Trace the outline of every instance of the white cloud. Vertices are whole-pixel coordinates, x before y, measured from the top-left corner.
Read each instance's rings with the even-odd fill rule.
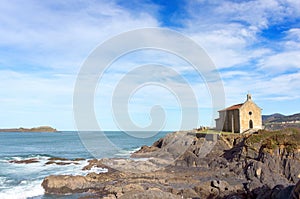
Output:
[[[54,124],[58,124],[64,128],[72,128],[72,95],[75,78],[80,66],[88,54],[100,43],[114,35],[129,30],[141,27],[156,27],[161,24],[158,20],[159,6],[152,5],[142,6],[132,9],[121,7],[112,1],[83,1],[79,2],[67,1],[60,2],[46,1],[27,1],[25,5],[22,1],[8,1],[0,5],[0,46],[1,110],[11,117],[16,113],[20,126],[23,122],[31,126],[30,119],[39,122],[52,120]],[[285,32],[286,37],[272,43],[262,43],[263,39],[260,33],[271,26],[283,23],[287,19],[300,17],[300,2],[291,0],[216,1],[198,0],[200,1],[190,1],[181,8],[187,9],[188,16],[184,19],[178,19],[184,25],[179,30],[192,38],[204,48],[220,70],[224,82],[228,104],[239,102],[249,90],[260,100],[280,100],[299,99],[299,75],[300,33],[299,28],[292,28]],[[104,93],[103,100],[106,104],[110,102],[110,95],[121,77],[137,65],[155,61],[172,68],[188,79],[196,94],[201,108],[211,107],[209,95],[202,81],[198,81],[193,75],[194,69],[183,61],[159,52],[153,54],[145,52],[125,59],[107,73],[101,88]],[[153,101],[144,102],[156,92],[162,98],[158,99],[165,102],[171,101],[173,97],[153,88],[143,92],[135,99],[137,103],[137,112],[145,110]],[[164,81],[175,87],[184,88],[177,78],[166,73]],[[138,74],[131,77],[136,81],[141,81],[147,74]],[[50,112],[41,116],[32,118],[35,111],[40,113],[42,109]],[[178,95],[187,96],[186,90],[182,89]],[[168,108],[177,105],[172,100]],[[7,121],[2,115],[1,122]],[[0,126],[9,126],[3,122]],[[61,116],[68,118],[62,121]],[[285,74],[292,71],[292,74]]]
[[[275,76],[269,76],[265,74],[256,71],[244,73],[237,71],[233,72],[231,71],[229,72],[224,72],[225,76],[232,76],[232,78],[229,78],[224,81],[225,87],[225,91],[227,99],[227,105],[229,105],[240,102],[244,99],[247,92],[252,93],[255,99],[261,102],[266,103],[272,103],[275,101],[283,101],[294,100],[300,98],[300,87],[298,86],[300,83],[300,72],[289,74],[282,74]],[[273,108],[276,110],[276,107]]]
[[[261,0],[255,0],[253,1],[195,1],[189,2],[188,11],[191,17],[186,20],[186,26],[183,30],[198,42],[208,53],[216,64],[219,69],[237,66],[248,65],[252,60],[256,60],[277,53],[277,49],[274,52],[274,48],[282,48],[282,46],[291,48],[299,47],[299,42],[295,42],[295,38],[299,38],[298,29],[292,29],[287,32],[288,36],[284,44],[280,40],[268,45],[262,45],[259,43],[268,38],[262,38],[260,33],[271,26],[282,23],[289,19],[294,19],[300,16],[299,9],[294,1],[289,1],[269,0],[265,1]]]
[[[0,44],[9,50],[13,48],[21,52],[16,59],[39,66],[61,69],[66,67],[71,68],[78,68],[80,64],[92,49],[101,42],[110,37],[121,32],[139,27],[152,26],[157,26],[158,24],[155,18],[141,11],[134,13],[121,8],[115,4],[107,1],[97,2],[82,2],[78,5],[73,4],[73,2],[54,3],[45,1],[39,2],[34,1],[23,4],[11,1],[0,5],[0,36],[1,34]],[[2,56],[0,60],[8,65],[14,63]]]
[[[79,2],[69,1],[58,2],[48,1],[29,1],[25,3],[20,1],[8,1],[0,5],[0,44],[1,108],[1,127],[30,126],[45,124],[50,124],[60,129],[73,129],[72,103],[73,91],[76,74],[87,55],[100,43],[119,33],[141,27],[158,26],[157,20],[142,10],[134,11],[125,9],[110,1],[83,1]]]
[[[288,71],[292,69],[294,70],[300,68],[300,50],[298,51],[291,51],[274,54],[265,58],[261,60],[260,64],[262,68],[270,73],[280,73]]]

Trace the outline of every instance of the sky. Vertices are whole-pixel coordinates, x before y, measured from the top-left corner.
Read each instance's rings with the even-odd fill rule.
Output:
[[[49,125],[61,130],[76,130],[73,111],[73,95],[77,76],[88,56],[102,43],[122,33],[136,29],[154,27],[171,29],[190,38],[203,48],[215,65],[221,78],[225,94],[225,105],[227,106],[245,101],[247,92],[251,93],[253,99],[262,109],[263,114],[283,113],[287,115],[299,112],[300,96],[300,0],[253,0],[249,1],[237,0],[184,0],[162,1],[158,0],[108,1],[103,0],[71,1],[29,0],[25,3],[19,0],[0,2],[0,128],[19,127],[30,127],[44,125]],[[116,87],[123,77],[131,76],[136,84],[149,75],[154,78],[159,77],[156,84],[143,85],[133,92],[128,102],[128,112],[133,123],[142,127],[149,125],[154,118],[151,118],[151,108],[158,105],[164,108],[165,119],[163,130],[176,130],[181,128],[180,123],[183,119],[182,109],[195,109],[199,111],[198,125],[213,126],[217,113],[212,104],[212,99],[205,80],[185,61],[179,57],[164,51],[144,49],[122,56],[107,69],[98,83],[94,98],[95,115],[102,130],[120,130],[112,111],[112,103]],[[167,72],[163,74],[156,70],[139,73],[129,72],[144,64],[158,64],[178,72],[174,76]],[[184,84],[188,84],[193,89],[197,106],[193,107],[181,106],[178,97],[187,95]],[[162,85],[167,84],[177,88],[175,95]]]

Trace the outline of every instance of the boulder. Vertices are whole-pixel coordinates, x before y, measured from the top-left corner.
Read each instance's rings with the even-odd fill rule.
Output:
[[[46,177],[42,183],[42,187],[44,188],[46,193],[57,194],[59,194],[80,193],[88,191],[90,187],[95,187],[95,185],[88,182],[87,178],[83,176],[71,176],[67,175],[59,176],[55,176],[51,175],[51,176]]]

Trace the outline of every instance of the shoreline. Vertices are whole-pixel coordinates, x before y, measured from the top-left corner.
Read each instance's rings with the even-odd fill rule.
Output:
[[[215,142],[210,139],[206,141],[206,134],[195,136],[187,131],[171,133],[153,143],[152,146],[142,146],[140,150],[133,153],[130,159],[118,158],[107,158],[88,160],[89,164],[83,169],[100,168],[105,168],[109,171],[105,173],[96,173],[92,172],[84,176],[76,175],[58,175],[46,177],[42,183],[45,193],[59,195],[85,193],[111,199],[128,198],[158,197],[163,198],[208,198],[212,196],[220,198],[233,197],[243,198],[247,197],[254,198],[258,197],[267,198],[272,195],[287,193],[300,194],[296,192],[300,185],[294,186],[300,180],[299,169],[300,146],[298,142],[292,149],[290,143],[286,143],[286,139],[292,143],[300,134],[300,130],[293,130],[287,129],[281,132],[271,132],[261,131],[256,134],[247,135],[237,134],[219,136],[213,147],[203,156],[202,144]],[[271,138],[272,143],[278,143],[279,151],[275,145],[265,145],[264,142],[268,143]],[[141,157],[145,161],[137,161]]]

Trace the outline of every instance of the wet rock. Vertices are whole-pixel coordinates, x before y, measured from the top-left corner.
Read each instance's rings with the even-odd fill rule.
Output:
[[[45,165],[52,165],[50,164],[63,165],[61,166],[65,165],[68,165],[73,164],[78,165],[79,163],[75,161],[54,161],[53,160],[46,162]]]
[[[73,161],[84,161],[86,159],[82,158],[77,158],[73,159]]]
[[[64,158],[56,157],[52,157],[47,159],[50,161],[67,161],[70,159]]]
[[[49,165],[57,163],[54,161],[49,161],[45,163],[45,165]]]
[[[35,158],[30,158],[32,159],[18,160],[10,160],[9,163],[22,164],[28,164],[41,162],[39,160]]]

